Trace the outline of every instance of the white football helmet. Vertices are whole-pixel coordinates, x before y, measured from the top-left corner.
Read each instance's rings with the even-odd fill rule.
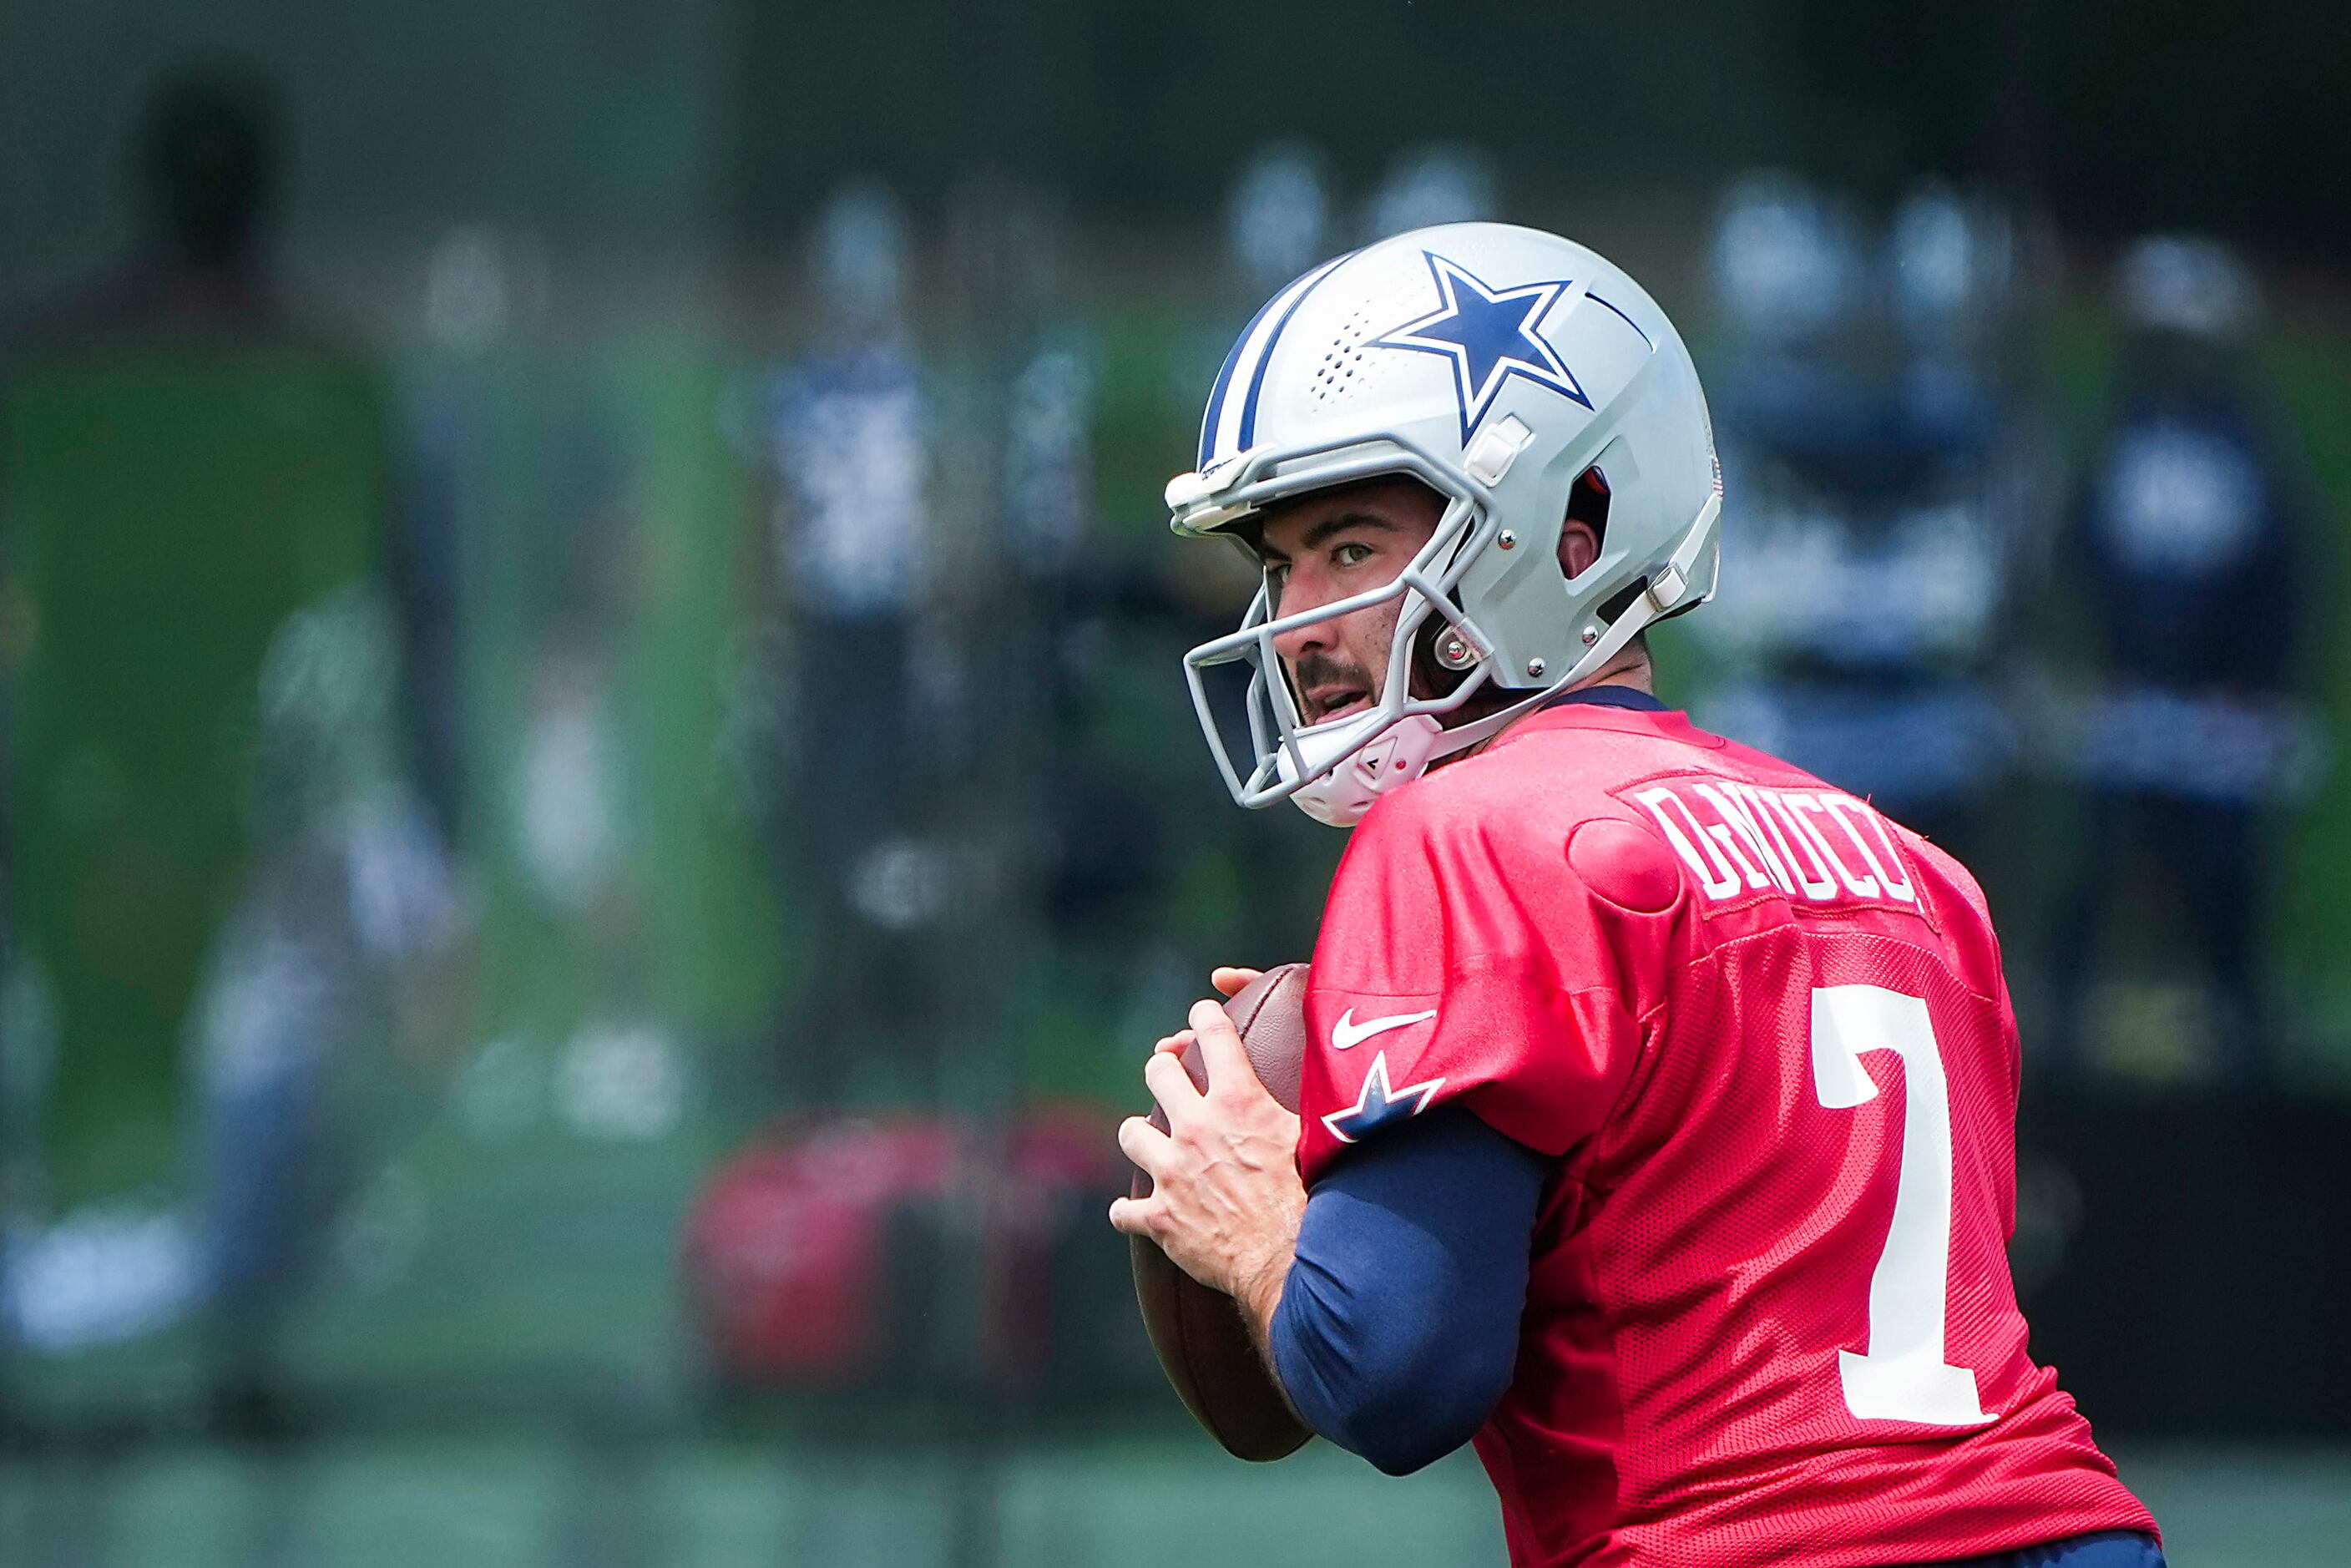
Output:
[[[1585,247],[1549,234],[1500,224],[1463,223],[1414,230],[1321,265],[1277,293],[1248,325],[1216,380],[1203,420],[1197,469],[1171,480],[1165,493],[1177,533],[1208,538],[1274,502],[1378,476],[1411,475],[1447,502],[1432,538],[1389,586],[1280,619],[1262,587],[1238,632],[1194,648],[1185,658],[1196,713],[1229,790],[1247,808],[1290,798],[1318,821],[1352,826],[1376,799],[1600,669],[1648,623],[1709,598],[1716,583],[1721,484],[1707,409],[1691,358],[1665,314],[1628,276]],[[1307,727],[1273,646],[1276,636],[1395,599],[1403,601],[1385,679],[1371,709]],[[1558,543],[1573,485],[1596,467],[1610,496],[1601,556],[1572,581],[1557,563]],[[1204,672],[1230,663],[1248,665],[1252,761],[1238,767],[1213,714]],[[1437,664],[1463,676],[1441,696],[1414,697],[1408,677],[1426,627]],[[1500,711],[1448,727],[1445,719],[1486,685],[1528,694]],[[1612,622],[1602,610],[1630,597]]]

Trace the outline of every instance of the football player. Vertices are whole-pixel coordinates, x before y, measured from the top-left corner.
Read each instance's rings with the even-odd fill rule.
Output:
[[[1715,583],[1721,486],[1699,381],[1673,325],[1633,279],[1580,245],[1518,227],[1470,223],[1414,231],[1322,265],[1278,293],[1244,331],[1210,392],[1196,466],[1167,488],[1178,532],[1236,540],[1263,564],[1264,585],[1239,631],[1186,655],[1196,707],[1228,787],[1249,807],[1286,800],[1354,833],[1330,894],[1311,969],[1300,1115],[1290,1116],[1259,1086],[1221,1009],[1204,1000],[1144,1071],[1171,1131],[1130,1119],[1121,1143],[1155,1186],[1111,1217],[1243,1305],[1280,1387],[1311,1428],[1398,1474],[1472,1439],[1497,1489],[1514,1563],[1894,1565],[1958,1561],[2105,1568],[2161,1563],[2155,1528],[2050,1372],[2032,1361],[2003,1249],[2013,1221],[2018,1040],[1987,908],[1962,866],[1856,798],[1695,726],[1653,696],[1644,629],[1706,601]],[[1252,756],[1234,757],[1208,694],[1211,671],[1246,671]],[[1211,1088],[1196,1093],[1175,1054],[1196,1034]]]

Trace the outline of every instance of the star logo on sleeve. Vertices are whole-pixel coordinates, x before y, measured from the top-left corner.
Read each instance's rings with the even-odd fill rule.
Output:
[[[1384,1051],[1375,1056],[1353,1107],[1321,1117],[1325,1127],[1343,1143],[1353,1143],[1365,1134],[1417,1114],[1426,1109],[1447,1080],[1440,1076],[1398,1090],[1393,1088]]]
[[[1510,377],[1522,377],[1589,408],[1593,403],[1538,327],[1573,282],[1564,278],[1495,289],[1451,260],[1425,252],[1442,301],[1439,308],[1372,340],[1372,346],[1447,355],[1453,362],[1465,444]]]

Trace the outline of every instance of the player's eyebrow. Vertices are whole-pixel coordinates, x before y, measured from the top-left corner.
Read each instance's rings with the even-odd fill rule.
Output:
[[[1337,513],[1309,527],[1300,542],[1302,550],[1311,551],[1322,546],[1337,535],[1352,528],[1366,528],[1384,532],[1395,532],[1397,527],[1394,521],[1374,512],[1355,510]],[[1285,563],[1290,559],[1286,553],[1261,540],[1258,549],[1260,558],[1270,563]]]

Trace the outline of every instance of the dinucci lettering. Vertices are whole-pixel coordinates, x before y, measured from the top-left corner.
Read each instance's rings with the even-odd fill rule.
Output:
[[[1633,793],[1633,801],[1646,811],[1711,902],[1770,889],[1793,901],[1823,904],[1851,899],[1916,904],[1918,895],[1883,817],[1859,800],[1841,792],[1774,789],[1714,777],[1660,783]]]

